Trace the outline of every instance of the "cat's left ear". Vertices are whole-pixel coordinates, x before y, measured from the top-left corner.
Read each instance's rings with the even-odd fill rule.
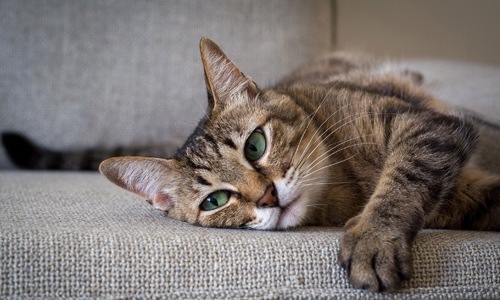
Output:
[[[224,107],[228,101],[231,101],[234,95],[245,93],[252,98],[256,96],[259,91],[257,85],[248,77],[241,72],[238,68],[224,53],[214,42],[207,38],[200,39],[200,50],[205,74],[205,78],[209,100],[210,111],[220,108],[218,106]]]
[[[166,159],[143,157],[125,156],[123,157],[115,157],[107,159],[100,164],[99,169],[100,173],[117,185],[141,196],[148,200],[155,208],[166,211],[173,207],[174,203],[172,189],[178,184],[176,180],[178,172],[177,161],[172,159],[168,160]]]

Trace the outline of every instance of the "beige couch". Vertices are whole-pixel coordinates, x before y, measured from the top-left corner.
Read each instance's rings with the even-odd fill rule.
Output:
[[[374,294],[353,289],[346,280],[346,274],[337,264],[338,240],[342,230],[335,228],[301,228],[285,232],[210,229],[193,226],[166,218],[137,197],[116,187],[94,172],[37,172],[16,170],[0,152],[0,298],[10,299],[41,298],[219,298],[440,299],[500,299],[500,233],[426,230],[418,234],[413,251],[415,273],[398,293]],[[300,1],[280,0],[235,2],[230,0],[190,1],[31,1],[0,0],[0,129],[24,132],[41,143],[58,149],[158,142],[179,143],[192,129],[205,107],[203,78],[197,47],[199,36],[207,35],[218,41],[243,70],[263,85],[271,83],[290,70],[317,55],[331,50],[334,6],[331,1]],[[407,62],[423,72],[429,86],[442,96],[482,111],[493,118],[500,113],[500,69],[456,62],[427,60]]]

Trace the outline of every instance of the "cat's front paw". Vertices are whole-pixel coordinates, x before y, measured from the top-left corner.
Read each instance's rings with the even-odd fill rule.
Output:
[[[339,261],[341,265],[347,272],[351,284],[357,288],[373,291],[390,291],[398,288],[403,280],[409,279],[412,272],[411,249],[411,245],[402,233],[394,229],[383,229],[363,221],[361,217],[359,216],[351,219],[345,226],[345,232],[340,241]]]

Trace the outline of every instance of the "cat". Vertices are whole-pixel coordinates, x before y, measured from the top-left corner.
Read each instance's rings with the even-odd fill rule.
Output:
[[[378,62],[364,56],[336,53],[320,59],[289,75],[272,88],[262,89],[239,69],[213,41],[202,37],[200,47],[208,95],[207,113],[187,141],[169,158],[137,156],[119,156],[106,159],[99,166],[100,172],[115,184],[139,195],[172,218],[203,226],[265,230],[278,230],[308,225],[343,226],[345,230],[339,242],[338,260],[354,287],[372,291],[389,291],[397,289],[403,281],[411,278],[412,268],[411,247],[418,231],[423,228],[500,230],[500,176],[477,168],[470,162],[480,135],[474,119],[458,113],[426,92],[420,85],[423,78],[418,72],[383,68]],[[4,134],[3,141],[10,155],[18,154],[15,160],[25,160],[24,166],[39,168],[95,168],[103,152],[72,153],[78,163],[57,163],[67,158],[63,153],[38,147],[17,134]]]

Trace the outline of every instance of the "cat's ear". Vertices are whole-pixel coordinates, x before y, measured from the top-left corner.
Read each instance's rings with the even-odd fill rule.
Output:
[[[115,157],[107,159],[100,164],[99,171],[108,179],[119,186],[145,198],[156,208],[162,210],[169,210],[174,204],[170,187],[175,186],[175,179],[178,172],[177,162],[173,159],[169,160],[156,158],[126,156],[124,157]]]
[[[219,106],[223,106],[229,101],[231,101],[233,95],[245,93],[250,97],[255,97],[258,93],[258,87],[252,80],[241,72],[238,68],[224,53],[214,42],[207,38],[200,39],[200,51],[205,74],[210,110],[214,110]]]

